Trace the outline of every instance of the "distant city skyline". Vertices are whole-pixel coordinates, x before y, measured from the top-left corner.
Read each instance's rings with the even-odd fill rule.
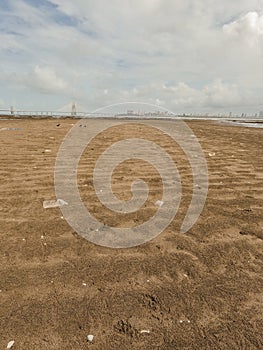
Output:
[[[236,117],[248,117],[263,118],[263,111],[259,111],[259,113],[238,113],[226,112],[218,113],[206,112],[200,113],[196,112],[190,113],[177,113],[177,114],[172,111],[163,109],[153,109],[158,106],[152,105],[150,109],[146,107],[137,109],[125,109],[126,104],[115,105],[106,107],[105,110],[102,107],[102,111],[96,111],[86,110],[82,108],[79,110],[75,102],[73,102],[65,106],[56,110],[47,109],[45,110],[27,110],[17,109],[12,106],[8,109],[0,109],[0,115],[27,116],[42,116],[59,116],[61,113],[61,116],[83,117],[86,115],[105,115],[109,114],[117,116],[160,116],[183,116],[187,117],[202,116],[207,117],[211,116],[235,118]],[[133,104],[131,102],[131,107]]]
[[[72,101],[87,111],[92,111],[98,108],[119,102],[134,101],[151,103],[168,109],[177,114],[206,113],[260,114],[263,110],[263,5],[262,0],[219,1],[211,0],[189,1],[169,0],[114,0],[107,2],[103,0],[1,0],[0,5],[0,110],[13,108],[24,110],[57,110]]]

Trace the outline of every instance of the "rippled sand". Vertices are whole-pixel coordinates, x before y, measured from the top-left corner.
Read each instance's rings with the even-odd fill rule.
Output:
[[[208,121],[197,122],[193,121],[188,124],[198,138],[206,157],[209,171],[209,191],[205,207],[198,221],[186,235],[179,233],[180,226],[190,202],[192,193],[192,175],[183,153],[167,136],[144,130],[140,126],[114,128],[105,132],[92,141],[81,159],[78,176],[80,193],[84,202],[96,218],[109,225],[120,227],[135,226],[149,219],[156,209],[155,203],[162,195],[162,184],[154,168],[139,161],[133,160],[120,165],[113,174],[112,183],[114,194],[125,201],[131,197],[130,182],[139,177],[149,183],[150,194],[145,206],[139,212],[125,215],[114,213],[102,206],[96,197],[92,184],[93,167],[101,151],[120,138],[120,133],[125,137],[140,135],[159,143],[171,156],[178,165],[184,190],[180,209],[177,216],[165,231],[153,240],[140,246],[127,249],[110,249],[95,245],[77,235],[63,218],[59,208],[43,209],[43,200],[55,199],[54,182],[54,168],[56,155],[63,138],[76,121],[68,120],[32,120],[0,121],[0,178],[1,242],[0,251],[0,348],[4,349],[9,341],[14,339],[16,348],[21,350],[36,349],[100,349],[192,349],[200,350],[231,349],[261,349],[263,345],[262,329],[263,299],[263,210],[263,130],[216,124]],[[86,121],[88,129],[104,121]],[[93,344],[87,344],[87,334],[94,335]]]

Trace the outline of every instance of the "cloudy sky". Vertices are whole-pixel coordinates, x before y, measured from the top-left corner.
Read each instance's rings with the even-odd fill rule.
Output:
[[[211,112],[256,113],[263,109],[263,0],[82,0],[0,0],[0,109],[9,108],[12,104],[17,109],[43,109],[56,110],[74,101],[88,111],[114,103],[129,101],[138,101],[151,103],[166,107],[176,113]]]

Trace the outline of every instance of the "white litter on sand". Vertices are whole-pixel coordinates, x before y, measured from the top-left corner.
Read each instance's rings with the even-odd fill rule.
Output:
[[[21,128],[17,128],[7,127],[2,127],[4,128],[0,128],[1,131],[10,130],[23,130]]]
[[[90,334],[90,335],[87,336],[87,340],[90,342],[92,342],[94,338],[94,336]]]
[[[185,322],[190,323],[190,320],[186,319],[183,320],[181,319],[180,318],[179,323],[181,323]]]
[[[43,208],[45,209],[50,208],[54,208],[61,207],[65,205],[68,205],[68,203],[62,199],[59,199],[55,200],[47,200],[43,202]]]
[[[143,333],[149,334],[150,332],[150,330],[148,329],[144,329],[140,331],[141,334],[145,334]]]
[[[15,342],[16,341],[13,340],[9,341],[7,345],[7,349],[11,349],[13,346]]]
[[[157,200],[155,203],[156,206],[161,207],[163,206],[164,202],[160,200]]]

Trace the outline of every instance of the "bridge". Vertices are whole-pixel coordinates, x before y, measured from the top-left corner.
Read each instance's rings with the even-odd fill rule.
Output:
[[[172,119],[195,120],[213,120],[249,122],[256,122],[263,123],[263,116],[255,116],[250,115],[246,116],[234,115],[230,114],[228,115],[220,114],[216,115],[216,114],[211,115],[207,114],[186,114],[176,115],[171,113],[165,112],[149,112],[139,113],[131,111],[116,114],[116,113],[95,112],[81,111],[82,112],[77,111],[75,103],[71,103],[73,105],[67,105],[57,110],[48,110],[44,111],[36,110],[16,110],[12,107],[9,109],[0,109],[0,119],[6,118],[10,119],[37,118],[74,118],[78,119],[83,118],[103,118],[126,119],[133,119],[137,120],[144,119],[167,119],[174,120]],[[71,106],[71,110],[69,112],[68,110],[70,106]]]

